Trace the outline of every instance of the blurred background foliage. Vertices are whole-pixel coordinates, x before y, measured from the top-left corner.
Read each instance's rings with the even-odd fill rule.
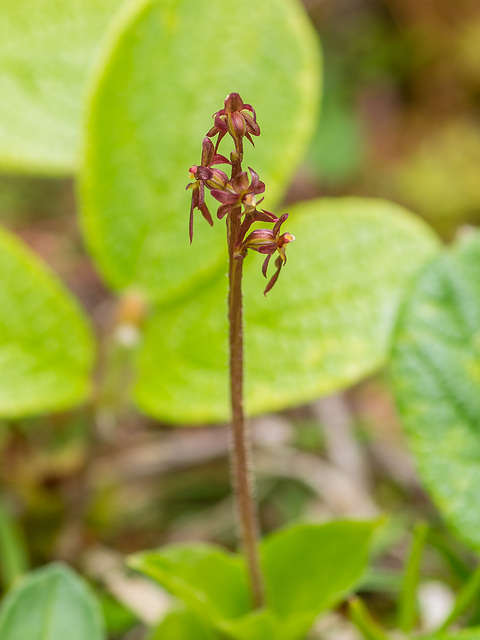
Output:
[[[72,179],[0,175],[0,213],[3,225],[14,231],[60,275],[91,315],[101,346],[98,380],[102,380],[92,407],[36,418],[0,422],[0,579],[3,590],[28,566],[37,566],[56,558],[65,559],[88,575],[101,596],[111,638],[142,638],[142,624],[156,611],[143,588],[123,574],[121,555],[176,540],[207,539],[234,546],[227,454],[229,438],[222,427],[178,431],[136,413],[124,400],[122,389],[130,367],[128,350],[108,343],[116,312],[114,299],[100,281],[83,246],[77,226],[75,193]],[[423,218],[449,242],[463,225],[476,225],[480,219],[480,8],[476,0],[304,0],[305,7],[322,40],[325,74],[323,108],[309,151],[287,193],[286,204],[313,197],[356,195],[387,198],[409,208]],[[388,537],[378,551],[376,564],[363,587],[363,594],[378,619],[392,625],[393,605],[400,591],[401,571],[413,521],[423,517],[432,527],[424,561],[420,617],[427,630],[435,602],[448,600],[471,572],[472,555],[443,525],[440,517],[421,488],[398,425],[385,372],[345,392],[299,408],[253,420],[263,531],[270,531],[293,519],[372,514],[385,510],[392,514]],[[339,611],[321,623],[318,638],[356,638]],[[480,622],[479,604],[467,612],[470,623]]]

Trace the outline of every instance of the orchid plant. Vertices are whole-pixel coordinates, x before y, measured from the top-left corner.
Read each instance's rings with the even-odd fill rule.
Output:
[[[268,264],[273,255],[278,252],[275,264],[276,270],[265,287],[265,294],[273,287],[286,260],[286,245],[296,239],[289,232],[280,233],[281,226],[288,219],[288,212],[278,217],[268,211],[257,208],[264,198],[257,200],[257,196],[265,192],[265,185],[254,170],[249,167],[250,179],[247,172],[242,169],[244,137],[253,144],[252,136],[260,136],[260,130],[253,107],[249,104],[245,104],[238,93],[231,93],[226,97],[224,108],[213,114],[214,124],[203,141],[201,165],[192,165],[189,171],[192,182],[186,188],[192,190],[189,230],[191,243],[193,236],[193,218],[195,209],[199,210],[210,225],[214,222],[205,201],[205,187],[220,204],[216,213],[219,219],[226,217],[229,260],[229,291],[228,302],[230,365],[230,382],[233,446],[231,461],[234,491],[236,498],[237,518],[240,525],[240,539],[247,559],[253,602],[256,607],[264,605],[264,588],[257,543],[258,533],[258,520],[254,494],[254,480],[251,473],[251,446],[243,408],[243,316],[242,293],[242,264],[250,248],[266,256],[262,268],[263,275],[267,277]],[[218,153],[219,144],[228,133],[233,140],[234,146],[229,159]],[[255,222],[273,223],[273,229],[250,229]],[[212,167],[219,164],[229,165],[231,173],[230,179],[224,171]],[[211,139],[217,136],[215,146]]]

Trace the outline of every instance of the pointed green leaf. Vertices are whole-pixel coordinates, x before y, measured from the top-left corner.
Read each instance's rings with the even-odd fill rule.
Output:
[[[298,0],[145,0],[136,3],[133,13],[125,20],[104,59],[104,65],[91,100],[81,186],[84,231],[91,251],[108,283],[117,290],[131,285],[142,286],[151,297],[164,299],[204,278],[223,263],[224,228],[220,223],[212,230],[196,212],[194,251],[190,250],[188,239],[188,221],[191,193],[185,191],[189,166],[200,162],[202,139],[212,125],[212,113],[222,108],[226,94],[235,91],[255,107],[262,134],[255,150],[246,142],[245,166],[252,165],[268,185],[266,205],[278,199],[288,185],[312,131],[316,115],[319,77],[318,47],[313,30]]]
[[[0,268],[2,275],[0,283],[0,416],[18,416],[67,408],[84,400],[89,390],[89,375],[92,367],[93,353],[92,339],[86,319],[71,295],[67,292],[55,276],[29,251],[14,236],[0,229]]]
[[[103,33],[111,15],[120,4],[119,0],[7,0],[0,4],[0,133],[0,166],[3,170],[53,174],[61,174],[74,171],[78,161],[84,87],[88,71],[96,54]]]
[[[364,640],[388,640],[386,633],[384,631],[373,618],[364,603],[360,598],[356,597],[349,601],[349,610],[352,621],[361,633]]]
[[[345,388],[384,364],[398,304],[413,275],[438,249],[438,242],[426,225],[400,207],[384,201],[356,198],[344,198],[307,202],[293,206],[285,228],[296,236],[296,241],[288,247],[288,262],[273,290],[264,298],[265,281],[260,272],[262,257],[252,252],[246,257],[244,281],[246,360],[246,405],[250,413],[281,409]],[[139,374],[135,391],[137,404],[147,413],[175,423],[220,421],[228,417],[226,294],[225,261],[210,279],[175,302],[158,306],[148,322],[138,364]],[[195,244],[190,249],[193,260],[203,261],[202,249]]]
[[[17,523],[12,516],[5,500],[0,500],[0,580],[3,585],[9,586],[28,569],[28,558],[25,539]]]
[[[312,614],[312,623],[314,617],[327,608],[336,604],[348,594],[362,576],[367,564],[369,547],[378,522],[337,521],[322,525],[308,524],[294,526],[278,532],[266,538],[262,545],[262,561],[266,580],[267,600],[271,609],[280,617],[284,618],[301,613]]]
[[[209,617],[213,621],[236,618],[248,612],[249,608],[249,596],[245,566],[241,557],[212,545],[196,543],[197,544],[180,544],[167,546],[157,551],[137,554],[131,557],[129,565],[154,579],[170,592],[184,601],[191,609]]]
[[[420,276],[400,318],[393,351],[393,381],[399,412],[407,433],[423,482],[444,515],[466,541],[480,549],[480,495],[478,491],[480,480],[480,335],[480,234],[475,233],[430,264]]]
[[[234,640],[260,640],[271,637],[277,640],[302,640],[317,615],[330,606],[337,604],[352,588],[365,570],[370,542],[379,522],[360,522],[344,521],[318,525],[296,525],[268,536],[261,542],[261,551],[266,587],[268,607],[260,611],[251,610],[244,558],[210,545],[188,544],[168,546],[157,551],[138,554],[130,558],[130,566],[148,575],[186,603],[187,607],[203,620]]]
[[[90,590],[86,585],[73,571],[59,564],[53,564],[28,574],[6,597],[0,606],[0,636],[2,640],[67,640],[104,640],[105,636],[98,604]]]

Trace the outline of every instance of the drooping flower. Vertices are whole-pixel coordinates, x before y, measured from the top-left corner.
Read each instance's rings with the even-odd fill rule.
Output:
[[[276,222],[272,229],[257,229],[251,232],[243,241],[238,251],[239,256],[244,255],[249,248],[267,256],[262,266],[262,272],[265,278],[267,277],[267,271],[269,263],[273,255],[277,252],[279,253],[275,262],[276,270],[274,274],[269,281],[264,291],[265,296],[269,292],[276,282],[279,276],[281,269],[286,263],[286,245],[294,241],[295,237],[291,234],[287,232],[280,234],[281,225],[287,220],[289,214],[285,212]]]
[[[208,138],[219,134],[215,148],[217,150],[220,142],[228,131],[234,140],[236,151],[241,161],[243,157],[243,137],[245,137],[254,145],[252,137],[260,135],[260,128],[256,121],[256,112],[250,104],[245,104],[238,93],[231,93],[225,98],[225,107],[214,114],[214,125],[207,134]]]
[[[205,202],[205,186],[210,189],[220,189],[224,188],[228,181],[228,176],[222,171],[218,169],[212,168],[212,165],[226,163],[230,164],[229,160],[223,156],[215,153],[215,149],[212,141],[208,138],[204,138],[202,146],[202,150],[201,165],[192,165],[189,170],[190,179],[195,180],[195,182],[188,184],[186,189],[192,189],[192,194],[189,224],[189,235],[191,244],[193,237],[193,211],[198,208],[209,224],[213,226],[213,221],[211,215]]]
[[[265,184],[259,180],[259,176],[253,169],[249,168],[251,176],[251,181],[249,181],[247,172],[241,172],[227,182],[225,189],[211,189],[212,196],[222,203],[217,212],[218,219],[220,219],[237,207],[244,206],[244,214],[253,211],[261,200],[257,201],[255,196],[265,192]]]

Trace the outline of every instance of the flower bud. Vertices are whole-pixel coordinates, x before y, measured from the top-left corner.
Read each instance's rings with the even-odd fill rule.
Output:
[[[222,190],[226,187],[228,180],[228,176],[223,171],[216,169],[211,169],[211,177],[207,179],[205,183],[208,188],[213,189],[218,189]]]

